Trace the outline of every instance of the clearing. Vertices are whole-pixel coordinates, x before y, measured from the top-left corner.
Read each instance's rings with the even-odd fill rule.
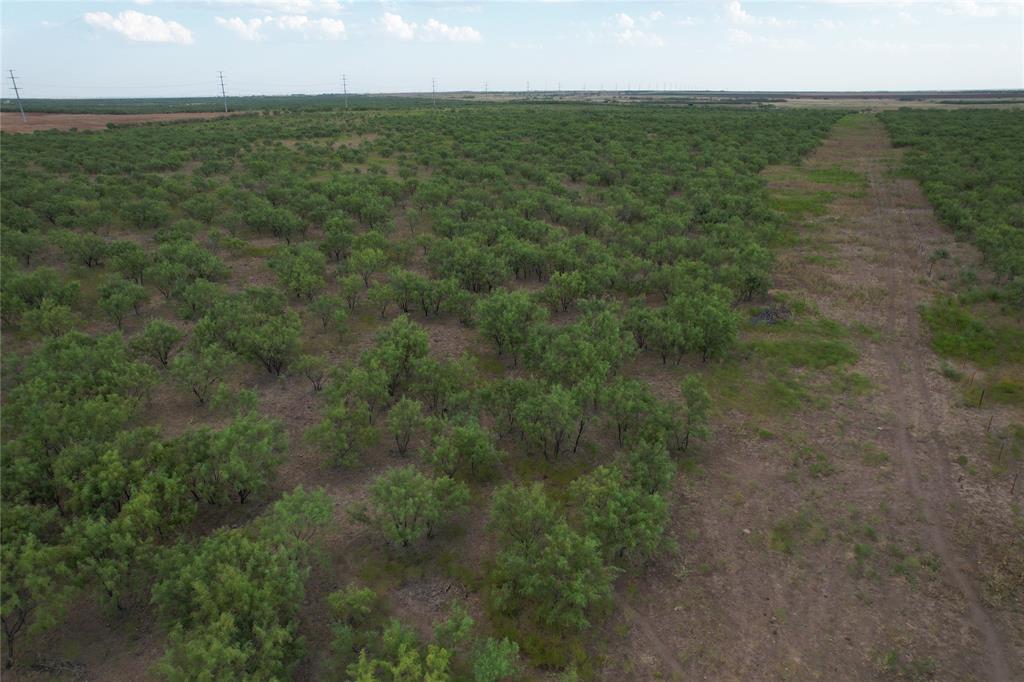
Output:
[[[112,123],[116,125],[210,119],[228,115],[221,112],[191,112],[152,114],[74,114],[52,113],[26,113],[26,121],[22,121],[20,115],[15,112],[1,112],[0,117],[0,131],[11,133],[29,133],[37,131],[57,129],[58,130],[96,130],[105,129],[108,124]]]

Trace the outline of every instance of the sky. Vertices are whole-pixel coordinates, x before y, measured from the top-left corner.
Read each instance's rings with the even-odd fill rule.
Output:
[[[819,0],[815,1],[735,0],[660,2],[600,1],[410,2],[326,0],[89,0],[67,2],[1,0],[0,5],[0,59],[4,73],[13,68],[24,97],[90,97],[219,96],[218,71],[222,71],[228,95],[340,92],[343,73],[350,92],[427,92],[435,78],[438,91],[469,90],[501,91],[602,89],[745,90],[901,90],[1024,88],[1024,0],[890,0]],[[3,97],[13,95],[9,78],[3,83]]]

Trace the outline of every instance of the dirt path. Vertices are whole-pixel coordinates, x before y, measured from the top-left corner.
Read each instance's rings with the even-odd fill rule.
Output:
[[[600,669],[599,680],[650,679],[668,676],[708,680],[788,679],[799,680],[874,679],[1011,680],[1023,675],[1024,613],[1012,604],[997,611],[983,600],[987,550],[1007,534],[1016,511],[1007,486],[987,475],[982,446],[991,412],[964,407],[961,388],[941,374],[942,361],[931,351],[918,309],[947,286],[929,268],[929,254],[947,249],[956,268],[980,267],[978,253],[941,226],[916,182],[889,173],[900,158],[876,116],[861,115],[845,119],[800,168],[780,167],[765,171],[773,194],[810,197],[827,190],[833,196],[821,214],[800,217],[791,245],[779,251],[773,296],[804,305],[797,322],[835,321],[859,357],[848,369],[792,371],[798,404],[782,407],[772,403],[793,394],[766,391],[780,377],[755,359],[734,359],[732,368],[637,366],[636,371],[669,398],[685,373],[704,372],[715,392],[715,371],[736,373],[736,393],[769,396],[759,400],[742,398],[718,409],[711,440],[680,478],[671,533],[680,552],[659,559],[632,580],[631,596],[605,634],[615,651]],[[996,423],[1020,422],[1024,414],[995,411]],[[837,389],[851,373],[864,383],[862,390]],[[811,177],[850,177],[848,184],[827,185]],[[822,470],[810,471],[808,461],[824,462]]]
[[[970,575],[969,559],[978,549],[953,542],[952,533],[960,514],[998,515],[998,504],[989,509],[958,487],[952,464],[955,453],[973,449],[980,440],[976,425],[985,419],[961,408],[961,399],[938,376],[939,359],[933,354],[918,308],[944,291],[929,275],[928,255],[937,248],[947,248],[968,264],[977,264],[978,256],[970,246],[954,243],[951,234],[940,225],[917,183],[890,173],[899,157],[881,123],[873,116],[858,116],[837,127],[831,139],[808,160],[808,166],[856,171],[867,179],[861,194],[834,202],[827,216],[839,224],[832,230],[840,263],[829,279],[836,293],[815,296],[830,317],[845,322],[857,320],[874,324],[879,333],[876,342],[862,347],[862,363],[882,388],[872,412],[882,418],[882,431],[907,501],[915,512],[904,529],[940,561],[940,588],[932,597],[932,607],[956,617],[973,632],[963,641],[976,661],[971,667],[973,673],[998,682],[1013,679],[1010,650],[1002,632],[980,598],[979,589]]]
[[[920,205],[908,193],[905,183],[883,177],[882,160],[892,148],[880,123],[872,125],[875,140],[864,163],[868,182],[866,201],[874,203],[878,226],[887,229],[889,248],[887,270],[888,294],[885,303],[887,321],[880,350],[886,355],[888,363],[887,395],[896,416],[894,446],[908,494],[919,501],[927,538],[932,550],[941,558],[944,577],[955,586],[966,604],[971,622],[981,635],[989,680],[1009,681],[1011,676],[1005,644],[962,567],[965,562],[947,539],[948,520],[942,517],[944,512],[958,506],[958,495],[952,484],[952,474],[948,459],[942,454],[941,437],[934,428],[938,421],[933,401],[937,398],[928,385],[924,359],[928,341],[922,329],[918,307],[924,302],[915,283],[924,275],[927,254],[921,251],[920,230],[922,216],[912,217],[912,210]],[[922,218],[934,221],[934,216],[926,213]]]
[[[676,655],[671,648],[663,641],[658,632],[650,620],[641,614],[621,595],[617,595],[616,606],[625,616],[629,623],[639,629],[643,638],[648,644],[663,667],[671,673],[671,680],[685,680],[685,672]]]

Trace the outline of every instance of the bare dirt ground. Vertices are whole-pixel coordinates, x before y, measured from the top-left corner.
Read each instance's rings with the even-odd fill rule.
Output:
[[[11,133],[29,133],[37,131],[56,129],[61,130],[96,130],[105,129],[108,123],[113,123],[118,125],[129,124],[210,119],[228,115],[221,112],[190,112],[155,114],[80,114],[46,113],[26,113],[27,121],[22,121],[19,113],[4,112],[0,114],[0,131]]]
[[[1006,480],[980,475],[968,481],[956,461],[984,468],[980,448],[989,418],[1004,426],[1024,420],[1020,411],[970,409],[939,371],[940,361],[931,351],[916,308],[940,291],[941,284],[929,275],[928,254],[942,246],[963,262],[978,262],[977,254],[941,227],[916,183],[888,174],[897,157],[881,124],[871,115],[847,118],[806,162],[805,168],[854,170],[867,180],[863,187],[838,192],[825,214],[802,227],[797,244],[780,254],[774,294],[808,302],[828,318],[869,331],[852,340],[861,357],[851,369],[872,382],[866,395],[842,390],[816,396],[797,411],[728,409],[717,416],[712,439],[678,485],[672,535],[680,550],[619,585],[622,605],[605,631],[600,679],[814,680],[883,679],[1012,680],[1024,676],[1024,608],[1018,603],[995,608],[982,595],[994,561],[990,552],[1020,524],[1019,489],[1015,506]],[[766,175],[774,191],[823,190],[793,179],[793,169],[771,169]],[[678,378],[664,371],[648,377],[654,384],[678,384]],[[768,379],[751,368],[748,389]],[[814,470],[806,465],[810,455],[827,464]],[[645,376],[658,368],[637,368]]]

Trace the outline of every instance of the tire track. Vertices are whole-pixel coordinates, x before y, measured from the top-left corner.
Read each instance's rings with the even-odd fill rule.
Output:
[[[685,679],[683,667],[669,646],[661,639],[656,630],[645,616],[641,614],[623,598],[617,596],[616,604],[632,625],[636,625],[640,630],[643,637],[648,641],[657,657],[671,673],[671,679],[678,680]]]
[[[889,340],[886,356],[889,401],[898,422],[894,437],[894,444],[904,482],[910,495],[919,502],[927,540],[932,550],[942,559],[942,571],[966,603],[969,617],[983,644],[989,679],[1001,682],[1011,680],[1011,674],[1005,644],[962,566],[962,561],[948,541],[939,510],[948,509],[956,500],[956,493],[951,487],[949,464],[938,446],[939,439],[932,425],[937,423],[922,356],[915,348],[927,348],[927,341],[923,338],[914,290],[915,271],[906,272],[897,261],[910,255],[915,268],[922,262],[912,235],[914,226],[907,216],[908,201],[898,182],[880,178],[879,159],[867,159],[868,187],[878,226],[886,226],[886,217],[893,221],[887,235],[888,251],[888,291],[885,338]],[[886,150],[893,148],[880,121],[877,125],[878,134],[886,137],[880,147]],[[935,470],[927,480],[938,484],[922,486],[922,467]],[[912,429],[915,424],[920,425],[921,437],[915,442]]]

